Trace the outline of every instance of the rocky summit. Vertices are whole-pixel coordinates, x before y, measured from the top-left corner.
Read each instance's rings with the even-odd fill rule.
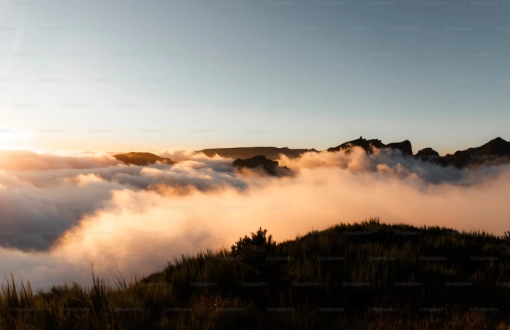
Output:
[[[510,162],[510,143],[500,137],[498,137],[481,146],[458,151],[453,154],[448,154],[444,156],[440,156],[438,152],[431,148],[425,148],[418,151],[414,156],[417,159],[427,162],[431,162],[443,166],[454,166],[458,168],[505,164]],[[355,147],[360,147],[364,149],[367,154],[372,154],[375,149],[397,149],[401,151],[404,156],[413,156],[412,147],[410,141],[406,140],[401,142],[385,144],[378,139],[374,139],[368,140],[361,137],[358,139],[346,142],[338,146],[327,149],[328,152],[333,152],[342,151],[349,153]]]
[[[382,140],[376,139],[368,140],[361,137],[358,139],[346,142],[338,146],[327,149],[328,152],[334,152],[342,150],[348,153],[352,150],[353,147],[360,147],[364,149],[367,154],[372,154],[375,148],[380,149],[384,149],[388,148],[393,149],[397,149],[401,151],[403,155],[413,155],[411,142],[407,140],[400,142],[391,143],[386,145],[380,141]]]
[[[274,176],[278,175],[280,173],[289,171],[289,169],[284,166],[282,167],[278,165],[278,161],[274,161],[269,159],[262,155],[258,155],[247,159],[242,159],[238,158],[233,162],[233,166],[239,168],[261,168],[267,173]]]

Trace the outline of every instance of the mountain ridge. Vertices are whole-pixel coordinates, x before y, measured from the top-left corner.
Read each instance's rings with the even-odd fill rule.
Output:
[[[484,165],[498,165],[510,163],[510,143],[502,138],[497,137],[478,147],[473,147],[463,150],[458,150],[454,153],[442,156],[435,150],[429,147],[421,149],[414,155],[411,142],[407,140],[385,144],[380,139],[366,139],[362,137],[357,139],[345,142],[337,146],[326,149],[327,152],[335,152],[342,151],[349,153],[356,147],[360,147],[369,155],[374,153],[375,149],[384,149],[399,150],[404,157],[413,157],[422,161],[435,163],[444,167],[453,166],[458,168],[473,167]],[[236,147],[232,148],[219,148],[203,149],[195,152],[211,157],[218,155],[225,158],[231,158],[242,167],[250,167],[252,162],[256,162],[260,165],[269,164],[268,160],[276,161],[282,154],[290,158],[297,158],[308,152],[320,152],[315,149],[293,149],[286,147]],[[151,153],[137,152],[113,155],[115,158],[129,165],[145,166],[159,162],[166,164],[176,164],[169,158],[161,157]],[[267,165],[268,172],[273,172],[273,165]],[[262,156],[267,159],[251,159],[258,156]],[[240,162],[237,160],[251,160],[245,163]]]
[[[400,150],[404,156],[410,156],[420,160],[435,163],[444,167],[449,166],[454,166],[458,168],[472,167],[483,165],[496,165],[505,164],[510,162],[510,143],[500,137],[493,139],[479,147],[472,147],[465,150],[458,150],[453,154],[448,154],[444,156],[440,156],[438,152],[430,147],[424,148],[413,154],[411,142],[408,140],[386,144],[382,143],[380,139],[374,139],[368,140],[361,137],[358,139],[349,141],[332,148],[327,149],[328,152],[337,152],[341,150],[348,153],[355,147],[361,147],[368,154],[372,154],[375,149],[393,149]]]
[[[330,152],[334,152],[342,150],[348,153],[352,150],[353,147],[360,147],[364,149],[367,154],[373,153],[373,148],[382,149],[386,148],[399,150],[405,155],[413,155],[411,142],[409,140],[405,140],[401,142],[395,142],[387,144],[382,143],[380,139],[370,139],[372,140],[363,139],[360,135],[360,138],[355,140],[349,141],[341,144],[336,147],[328,148],[327,151]]]

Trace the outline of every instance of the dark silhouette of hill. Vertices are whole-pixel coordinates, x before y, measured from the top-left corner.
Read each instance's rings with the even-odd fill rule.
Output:
[[[169,158],[160,157],[154,154],[145,152],[129,152],[131,153],[113,155],[116,159],[121,161],[128,165],[132,165],[145,166],[156,163],[156,162],[160,162],[164,164],[172,164],[176,163]]]
[[[361,223],[337,225],[322,231],[313,231],[296,239],[277,244],[263,229],[239,239],[229,250],[201,252],[194,256],[183,256],[159,272],[129,284],[117,276],[115,286],[94,276],[93,286],[87,288],[74,284],[55,287],[48,291],[34,294],[28,284],[18,288],[14,281],[3,287],[0,297],[0,329],[208,329],[390,329],[395,330],[508,329],[510,325],[510,232],[501,237],[479,232],[459,232],[448,228],[382,224],[376,219]]]
[[[479,147],[471,148],[456,152],[452,155],[448,154],[444,156],[440,156],[438,152],[431,148],[425,148],[417,152],[414,157],[421,160],[431,162],[445,166],[454,166],[460,168],[487,165],[496,165],[510,163],[510,143],[499,137]],[[328,152],[336,152],[341,150],[348,153],[355,147],[360,147],[364,149],[367,154],[373,154],[374,148],[381,149],[397,149],[401,151],[404,156],[413,156],[411,141],[406,140],[402,142],[383,144],[381,140],[375,139],[368,140],[361,137],[358,139],[346,142],[338,146],[327,149]]]
[[[440,163],[443,165],[453,165],[460,168],[464,167],[488,164],[501,164],[510,162],[510,143],[499,137],[496,138],[481,146],[460,151],[456,151],[453,155],[449,154],[440,158]]]
[[[391,149],[400,150],[404,156],[412,156],[423,161],[432,162],[444,166],[454,166],[460,168],[487,165],[496,165],[505,164],[510,162],[510,143],[499,137],[488,142],[482,146],[459,151],[441,157],[438,152],[431,148],[425,148],[420,150],[413,156],[412,143],[408,140],[386,144],[382,143],[380,139],[372,139],[368,140],[361,137],[358,139],[346,142],[334,147],[326,149],[329,152],[335,152],[342,151],[349,153],[355,147],[361,147],[368,154],[372,154],[375,148],[380,149]],[[242,147],[238,148],[227,148],[205,149],[199,151],[210,157],[217,155],[227,158],[233,158],[239,160],[249,160],[246,162],[238,162],[233,166],[244,167],[250,167],[255,163],[254,167],[261,165],[271,174],[273,166],[268,160],[274,161],[282,154],[290,158],[296,158],[307,152],[319,152],[315,149],[296,149],[269,147]],[[127,164],[132,164],[142,166],[155,163],[157,161],[167,164],[174,164],[175,162],[168,158],[164,158],[150,153],[140,152],[132,152],[125,154],[118,154],[113,157]],[[266,160],[254,157],[263,156]]]
[[[434,162],[435,163],[440,163],[440,156],[438,152],[431,148],[425,148],[423,149],[418,151],[415,157],[424,161]]]
[[[278,161],[274,161],[269,159],[262,155],[258,155],[247,159],[241,159],[239,158],[233,161],[233,166],[239,168],[252,168],[252,169],[260,167],[267,173],[274,176],[285,171],[291,171],[285,166],[282,167],[278,165]]]
[[[373,148],[382,149],[388,148],[400,150],[404,155],[413,155],[412,148],[410,141],[406,140],[402,142],[392,143],[386,145],[378,139],[366,140],[361,137],[358,139],[346,142],[336,147],[328,148],[327,151],[330,152],[334,152],[342,150],[348,153],[352,150],[353,147],[360,147],[364,149],[367,154],[373,153]]]
[[[297,158],[302,154],[308,152],[318,152],[314,149],[290,149],[286,147],[281,148],[273,147],[239,147],[237,148],[223,148],[205,149],[198,151],[203,153],[209,157],[212,157],[216,154],[222,157],[235,159],[240,158],[250,158],[256,156],[262,155],[269,159],[274,160],[278,159],[279,155],[282,154],[290,158]]]

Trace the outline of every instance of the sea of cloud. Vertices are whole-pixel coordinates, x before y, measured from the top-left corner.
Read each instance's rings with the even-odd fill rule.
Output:
[[[362,149],[354,148],[351,153],[338,152],[307,153],[296,159],[280,158],[280,165],[289,167],[294,175],[268,176],[261,170],[238,170],[232,167],[232,159],[217,157],[212,158],[188,151],[162,151],[159,155],[180,161],[174,165],[156,164],[146,167],[128,166],[106,153],[38,153],[31,151],[0,151],[0,269],[6,277],[12,272],[16,279],[29,280],[33,287],[44,289],[68,281],[88,284],[91,280],[91,264],[98,275],[108,277],[120,272],[127,278],[146,275],[161,269],[176,257],[210,249],[229,248],[238,238],[263,227],[278,241],[292,239],[313,229],[320,230],[341,222],[352,223],[378,216],[383,222],[447,226],[459,230],[481,230],[499,235],[510,229],[510,204],[506,201],[510,195],[510,165],[493,166],[470,169],[443,168],[435,164],[403,156],[396,150],[381,150],[367,156]]]

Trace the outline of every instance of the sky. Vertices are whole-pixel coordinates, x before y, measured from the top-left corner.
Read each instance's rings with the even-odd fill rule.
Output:
[[[510,3],[506,1],[435,1],[239,0],[89,0],[2,1],[0,5],[0,149],[123,151],[155,151],[167,148],[199,149],[216,147],[267,146],[325,149],[359,137],[378,138],[386,143],[410,139],[415,151],[431,146],[442,154],[481,145],[498,136],[509,140],[510,96]]]

